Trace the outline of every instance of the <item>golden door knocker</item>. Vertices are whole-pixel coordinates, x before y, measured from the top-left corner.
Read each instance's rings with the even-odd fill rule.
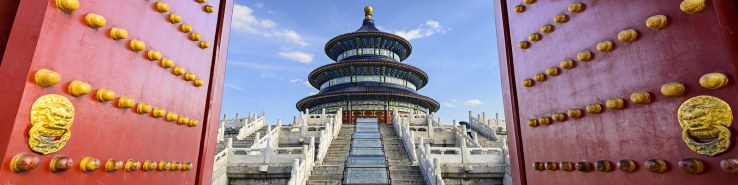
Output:
[[[34,151],[44,155],[56,152],[64,147],[71,136],[71,127],[74,120],[75,112],[74,107],[70,101],[65,97],[57,94],[50,94],[39,97],[33,104],[30,113],[31,128],[28,132],[28,146]]]
[[[733,115],[730,106],[724,101],[716,97],[705,95],[701,95],[686,100],[679,108],[677,114],[679,123],[682,128],[682,138],[685,143],[693,152],[704,155],[714,156],[728,150],[730,146],[731,131],[727,128],[732,124]]]

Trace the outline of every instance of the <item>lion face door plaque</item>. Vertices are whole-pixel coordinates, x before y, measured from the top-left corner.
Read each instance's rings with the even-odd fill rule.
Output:
[[[70,101],[65,97],[57,94],[50,94],[39,97],[33,104],[31,110],[31,124],[32,126],[28,133],[28,146],[34,151],[45,155],[56,152],[64,147],[71,136],[71,128],[75,113],[74,107]]]
[[[691,98],[684,102],[678,109],[678,120],[683,130],[682,134],[682,138],[689,148],[694,152],[704,155],[714,156],[729,150],[731,131],[727,128],[731,125],[733,117],[730,106],[724,101],[716,97],[703,95]]]

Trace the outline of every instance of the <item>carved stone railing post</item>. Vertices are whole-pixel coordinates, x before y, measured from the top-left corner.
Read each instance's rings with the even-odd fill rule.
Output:
[[[266,164],[270,163],[271,159],[272,149],[272,143],[271,139],[267,139],[267,146],[265,148],[265,152],[261,154],[264,156],[264,160]]]
[[[461,141],[461,150],[462,162],[463,164],[467,164],[469,162],[468,155],[468,148],[466,144],[466,138],[462,138]]]

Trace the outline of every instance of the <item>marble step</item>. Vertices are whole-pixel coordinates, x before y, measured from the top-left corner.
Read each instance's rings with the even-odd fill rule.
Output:
[[[307,182],[306,180],[306,185],[341,185],[342,181],[343,180],[308,180]]]

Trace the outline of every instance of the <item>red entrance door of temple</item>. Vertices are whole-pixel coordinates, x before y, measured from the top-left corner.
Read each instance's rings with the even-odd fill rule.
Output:
[[[738,66],[738,28],[736,2],[728,0],[645,1],[641,0],[611,1],[586,0],[582,1],[516,0],[495,1],[495,9],[506,112],[510,134],[510,154],[515,184],[724,184],[738,180],[735,169],[738,163],[733,157],[738,155],[735,145],[737,132],[734,117],[738,102],[736,70]]]
[[[0,184],[209,184],[212,167],[230,21],[233,2],[225,0],[152,1],[62,0],[7,0],[0,2],[0,23],[0,34],[8,41],[2,40],[4,51],[0,65],[0,105],[0,155],[2,159],[0,170]]]

